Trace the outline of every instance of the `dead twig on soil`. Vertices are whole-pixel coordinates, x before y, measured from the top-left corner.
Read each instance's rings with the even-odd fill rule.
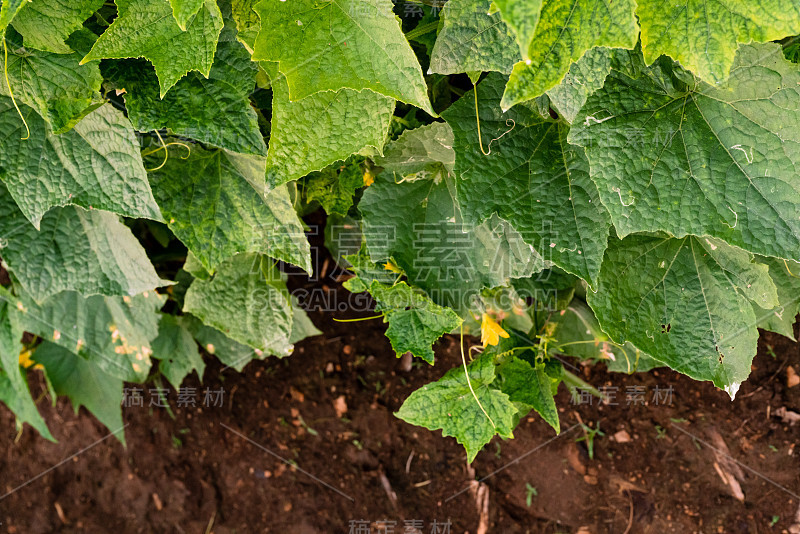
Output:
[[[626,528],[623,534],[629,534],[633,524],[634,514],[634,507],[632,497],[628,491],[626,491],[627,495],[629,499],[629,514],[628,523]]]
[[[382,466],[380,466],[378,471],[381,484],[393,508],[397,510],[397,497],[396,493],[393,489],[388,479]]]
[[[740,467],[733,461],[728,446],[722,437],[716,429],[712,427],[707,430],[714,447],[712,450],[716,460],[713,465],[717,473],[724,483],[729,487],[732,494],[739,502],[744,502],[745,497],[739,481],[744,481],[744,474]]]

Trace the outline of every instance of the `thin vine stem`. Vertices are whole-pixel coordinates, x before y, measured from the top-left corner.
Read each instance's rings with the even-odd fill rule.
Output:
[[[8,72],[8,48],[5,36],[5,31],[3,31],[2,36],[4,56],[4,77],[9,93],[9,95],[15,108],[25,127],[26,131],[26,135],[20,139],[22,140],[26,140],[30,138],[30,130],[26,120],[18,107],[10,82]]]
[[[366,317],[350,319],[343,319],[333,318],[333,321],[343,323],[357,322],[371,320],[381,318],[385,316],[385,314],[382,314],[374,316]]]
[[[493,428],[497,430],[497,426],[487,412],[480,401],[473,388],[470,379],[464,351],[464,345],[463,322],[460,326],[460,350],[462,362],[464,368],[466,381],[470,391],[476,402],[483,413],[490,422]]]

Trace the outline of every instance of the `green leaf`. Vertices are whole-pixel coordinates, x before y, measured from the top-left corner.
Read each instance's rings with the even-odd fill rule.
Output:
[[[132,295],[170,283],[158,277],[143,248],[128,228],[113,214],[96,210],[88,211],[75,207],[55,208],[44,215],[39,232],[27,221],[8,194],[3,190],[0,194],[0,237],[3,241],[3,260],[25,289],[35,300],[40,301],[63,290],[74,290],[86,295],[98,294],[109,295]]]
[[[389,324],[386,334],[398,358],[407,351],[431,364],[434,364],[434,353],[431,347],[441,336],[458,328],[462,321],[453,310],[437,305],[429,298],[423,294],[416,292],[403,281],[388,287],[374,280],[369,287],[369,292],[377,302],[376,311],[384,313],[384,322]]]
[[[337,215],[346,216],[353,203],[353,198],[356,190],[364,186],[364,171],[359,163],[358,159],[329,167],[318,173],[313,173],[306,178],[306,195],[309,202],[318,201],[328,215]]]
[[[149,173],[152,188],[171,230],[186,245],[209,272],[213,272],[223,261],[240,252],[261,252],[299,266],[308,272],[312,270],[309,244],[305,236],[303,225],[292,206],[285,186],[267,193],[264,181],[264,158],[235,154],[222,150],[207,151],[194,144],[188,159],[182,159],[177,153],[172,154],[161,169]]]
[[[515,65],[502,99],[502,109],[507,109],[518,103],[535,98],[557,85],[568,72],[571,64],[581,58],[588,50],[598,46],[633,49],[637,42],[638,28],[634,12],[636,3],[632,0],[543,0],[540,18],[527,55],[523,54],[525,60]]]
[[[184,264],[182,269],[191,275],[192,277],[207,280],[211,277],[211,273],[209,273],[197,257],[189,250]]]
[[[8,48],[8,79],[15,98],[18,102],[33,108],[50,126],[53,132],[62,133],[70,129],[89,112],[103,102],[99,93],[102,80],[97,61],[86,65],[79,65],[81,57],[78,53],[59,54],[23,48],[19,36],[15,34],[16,38],[8,36],[6,42]],[[28,134],[19,115],[7,120],[16,122],[22,130],[18,137],[24,137]],[[10,96],[7,84],[3,81],[0,85],[0,94]],[[3,65],[3,57],[0,57],[0,65]]]
[[[232,12],[232,16],[236,24],[237,30],[237,39],[245,45],[250,53],[252,54],[256,38],[261,27],[260,18],[253,7],[261,0],[231,0]]]
[[[103,0],[36,0],[26,2],[13,21],[13,26],[24,38],[26,47],[62,54],[70,54],[73,50],[64,42],[73,32],[81,28],[84,21],[95,11],[103,5]]]
[[[54,440],[38,410],[31,395],[25,374],[20,367],[19,360],[22,349],[21,341],[23,333],[23,329],[20,323],[16,306],[16,299],[4,288],[0,288],[0,399],[14,414],[17,419],[17,426],[21,428],[23,423],[28,423],[44,437],[49,440]]]
[[[410,283],[425,290],[436,303],[455,308],[460,314],[469,309],[473,299],[482,288],[502,285],[511,277],[524,277],[545,267],[542,258],[504,221],[492,217],[474,227],[463,223],[456,199],[455,181],[451,174],[455,156],[451,130],[447,124],[435,123],[429,126],[407,131],[387,149],[387,157],[376,161],[385,169],[364,193],[359,208],[363,216],[364,232],[370,256],[377,261],[392,259],[407,275]]]
[[[240,372],[249,362],[262,356],[249,346],[234,341],[215,328],[205,325],[197,318],[188,314],[178,317],[178,322],[189,331],[206,352],[217,357],[224,364]]]
[[[4,0],[0,6],[0,37],[3,37],[5,30],[27,1],[25,0]]]
[[[499,13],[487,14],[492,0],[451,0],[445,4],[443,11],[444,24],[436,40],[431,56],[430,70],[435,73],[448,74],[475,71],[497,71],[509,74],[520,57],[516,49],[516,42],[513,33],[502,20]]]
[[[434,123],[411,130],[405,130],[398,139],[394,141],[387,146],[383,157],[376,158],[376,163],[389,173],[393,174],[395,181],[399,182],[404,179],[411,181],[415,181],[419,179],[434,179],[451,174],[454,168],[456,155],[453,149],[453,131],[446,123]]]
[[[225,27],[217,47],[215,61],[207,78],[196,72],[191,72],[175,84],[164,97],[160,96],[158,79],[153,69],[140,60],[128,60],[104,63],[104,75],[119,89],[124,89],[126,108],[130,119],[136,129],[142,132],[167,128],[176,134],[236,152],[266,156],[267,149],[258,125],[258,118],[248,99],[254,87],[258,68],[243,45],[236,41],[234,29]]]
[[[276,61],[280,63],[279,70],[286,76],[291,99],[295,101],[320,91],[336,91],[345,87],[358,91],[368,89],[421,108],[434,116],[419,63],[401,30],[397,17],[393,14],[391,0],[295,0],[289,3],[278,0],[263,0],[254,7],[261,18],[261,28],[255,43],[253,59],[261,61]]]
[[[111,431],[120,442],[125,446],[121,404],[123,400],[123,381],[105,373],[90,362],[54,344],[44,341],[35,351],[33,359],[44,366],[48,380],[57,394],[69,397],[76,413],[82,405]]]
[[[556,340],[555,346],[560,353],[575,357],[583,361],[588,360],[594,362],[603,361],[609,371],[630,374],[637,372],[645,372],[662,364],[637,348],[632,343],[628,342],[621,346],[613,342],[607,334],[603,332],[591,308],[579,299],[574,299],[562,313],[553,315],[551,319],[553,326],[552,335]]]
[[[344,282],[345,288],[353,292],[360,292],[367,291],[371,283],[375,281],[385,285],[392,285],[399,279],[398,274],[388,270],[384,266],[378,265],[372,261],[367,252],[366,246],[363,242],[360,249],[355,254],[345,255],[343,258],[350,264],[348,268],[358,275]]]
[[[793,326],[800,310],[800,270],[797,263],[774,258],[757,257],[757,261],[768,266],[769,274],[777,289],[778,306],[768,309],[753,302],[754,310],[760,328],[781,334],[795,341]]]
[[[458,199],[466,221],[477,224],[487,219],[494,213],[511,224],[526,242],[559,267],[584,279],[594,285],[606,246],[610,225],[610,217],[600,201],[597,190],[589,175],[589,165],[582,148],[567,144],[568,125],[543,119],[536,110],[523,104],[503,114],[499,104],[504,78],[498,74],[491,74],[477,86],[481,129],[486,155],[479,144],[475,127],[474,95],[469,93],[442,114],[454,129]]]
[[[168,0],[116,0],[118,16],[111,25],[100,37],[82,63],[98,59],[118,59],[144,57],[154,65],[159,81],[161,98],[180,78],[195,69],[208,78],[214,57],[218,38],[223,26],[223,19],[215,0],[204,0],[203,6],[186,27],[185,31],[181,29],[172,14],[172,9]]]
[[[553,312],[567,309],[575,294],[578,278],[556,267],[551,267],[528,277],[511,280],[511,284],[519,296],[526,300],[533,301],[532,305],[536,311],[542,311]]]
[[[105,373],[123,380],[134,382],[144,382],[151,366],[152,343],[158,335],[159,311],[166,299],[154,292],[147,292],[131,297],[104,297],[98,295],[86,298],[72,291],[65,291],[37,304],[26,295],[22,294],[15,304],[22,313],[21,321],[25,330],[56,344],[90,362]]]
[[[528,361],[512,356],[508,361],[499,365],[497,371],[500,376],[500,387],[502,392],[508,395],[512,402],[521,403],[536,411],[556,432],[560,434],[560,422],[553,392],[553,384],[558,384],[559,380],[555,380],[547,374],[543,363],[537,364],[534,368]]]
[[[765,42],[800,33],[800,4],[792,0],[716,0],[712,2],[696,2],[690,1],[665,3],[659,0],[638,0],[637,14],[641,23],[643,48],[646,63],[653,63],[662,54],[668,55],[709,83],[719,83],[726,79],[733,63],[739,43]]]
[[[290,340],[293,319],[291,303],[285,283],[271,259],[257,254],[239,254],[220,265],[214,278],[209,281],[196,279],[186,293],[184,311],[195,315],[208,325],[220,330],[232,339],[264,352],[281,356],[289,355],[293,349]]]
[[[228,337],[219,330],[210,326],[205,325],[197,318],[189,314],[186,314],[177,318],[179,324],[189,331],[200,345],[210,354],[214,355],[224,364],[240,372],[252,359],[262,359],[271,355],[262,351],[237,342]],[[322,332],[316,328],[306,312],[300,306],[293,296],[291,300],[292,312],[292,322],[289,343],[294,344],[307,338],[322,334]],[[277,354],[279,358],[284,354]]]
[[[201,380],[205,369],[205,364],[199,352],[191,332],[182,325],[175,316],[165,314],[161,316],[158,328],[158,335],[152,342],[153,357],[159,360],[159,370],[176,390],[179,389],[185,377],[195,370]]]
[[[203,0],[169,0],[172,8],[174,18],[181,30],[186,30],[189,23],[196,14],[203,8],[205,1]]]
[[[10,98],[0,97],[0,177],[25,216],[38,228],[46,212],[56,206],[72,205],[105,210],[127,216],[161,220],[161,215],[150,190],[133,130],[127,118],[109,105],[102,106],[88,115],[67,133],[55,136],[45,122],[29,108],[20,106],[30,129],[30,138],[23,140],[25,129],[15,111]]]
[[[494,0],[493,4],[501,15],[502,19],[508,26],[516,37],[516,43],[519,47],[521,57],[525,60],[529,59],[529,51],[539,21],[542,8],[543,0]]]
[[[661,362],[697,380],[710,380],[733,396],[741,383],[749,375],[752,358],[755,354],[758,335],[755,316],[750,300],[771,308],[777,305],[776,289],[769,276],[767,267],[753,262],[753,256],[713,238],[686,237],[682,239],[633,235],[622,240],[612,239],[602,265],[597,292],[587,292],[588,300],[598,319],[603,330],[619,343],[629,341]]]
[[[410,395],[395,415],[406,422],[433,430],[441,429],[444,436],[453,436],[466,448],[468,462],[472,462],[480,450],[497,434],[505,438],[513,438],[513,420],[517,410],[505,393],[490,386],[495,379],[495,366],[490,355],[481,355],[468,366],[471,385],[477,399],[472,394],[463,367],[458,367],[449,371],[436,382],[428,384],[417,390]],[[494,425],[488,419],[481,407],[488,413]]]
[[[571,65],[568,72],[561,82],[546,93],[552,105],[559,115],[568,122],[572,123],[588,98],[596,91],[602,88],[605,80],[611,69],[611,52],[608,48],[598,47],[588,51],[576,62]]]
[[[595,183],[620,236],[643,231],[665,231],[679,238],[688,234],[713,236],[755,253],[786,258],[800,258],[800,183],[796,178],[800,169],[800,109],[797,104],[800,69],[784,59],[778,44],[741,46],[729,80],[715,87],[691,80],[691,75],[662,61],[647,69],[638,53],[616,54],[613,67],[603,89],[590,97],[576,120],[569,139],[586,147]]]
[[[367,147],[371,147],[380,152],[385,144],[395,105],[395,100],[366,89],[359,91],[348,89],[321,92],[299,99],[290,100],[289,88],[283,75],[278,74],[274,66],[267,65],[267,71],[272,81],[273,97],[273,110],[267,166],[267,181],[273,187],[302,177],[314,171],[318,171]]]

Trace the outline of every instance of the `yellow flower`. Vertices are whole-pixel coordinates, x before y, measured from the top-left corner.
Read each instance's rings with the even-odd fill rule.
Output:
[[[402,274],[402,270],[392,261],[391,260],[384,264],[384,269],[391,272],[399,274]]]
[[[36,364],[36,362],[31,359],[32,351],[28,349],[25,349],[20,352],[19,357],[19,365],[27,369],[32,367],[35,369],[43,369],[43,366],[40,364]]]
[[[373,184],[375,179],[375,175],[372,173],[370,169],[366,169],[363,176],[363,183],[365,187],[368,187]]]
[[[491,345],[498,345],[500,337],[509,338],[509,334],[491,317],[486,313],[482,313],[481,332],[481,341],[484,347]]]

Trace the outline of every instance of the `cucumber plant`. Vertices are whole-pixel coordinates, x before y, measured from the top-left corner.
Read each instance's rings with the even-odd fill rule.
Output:
[[[289,356],[296,342],[319,332],[287,288],[285,263],[312,273],[311,251],[301,216],[320,206],[328,213],[329,239],[341,228],[355,229],[357,240],[331,252],[353,272],[346,289],[371,295],[394,351],[434,363],[433,344],[445,333],[462,335],[462,364],[412,394],[396,414],[405,421],[441,431],[463,443],[470,461],[495,434],[510,439],[519,420],[534,410],[558,432],[560,427],[554,395],[560,383],[581,383],[563,364],[563,356],[605,361],[613,371],[632,372],[663,365],[726,390],[732,398],[749,373],[760,327],[791,337],[800,299],[800,60],[795,34],[800,33],[800,5],[794,0],[726,0],[708,4],[646,0],[451,0],[444,4],[376,0],[39,0],[1,0],[2,82],[0,86],[0,250],[7,279],[0,291],[0,400],[44,437],[52,438],[29,393],[25,369],[43,367],[50,390],[86,407],[112,430],[120,429],[122,384],[163,376],[176,388],[189,373],[206,369],[199,347],[239,371],[252,359]],[[482,336],[478,346],[464,346],[464,333]]]

